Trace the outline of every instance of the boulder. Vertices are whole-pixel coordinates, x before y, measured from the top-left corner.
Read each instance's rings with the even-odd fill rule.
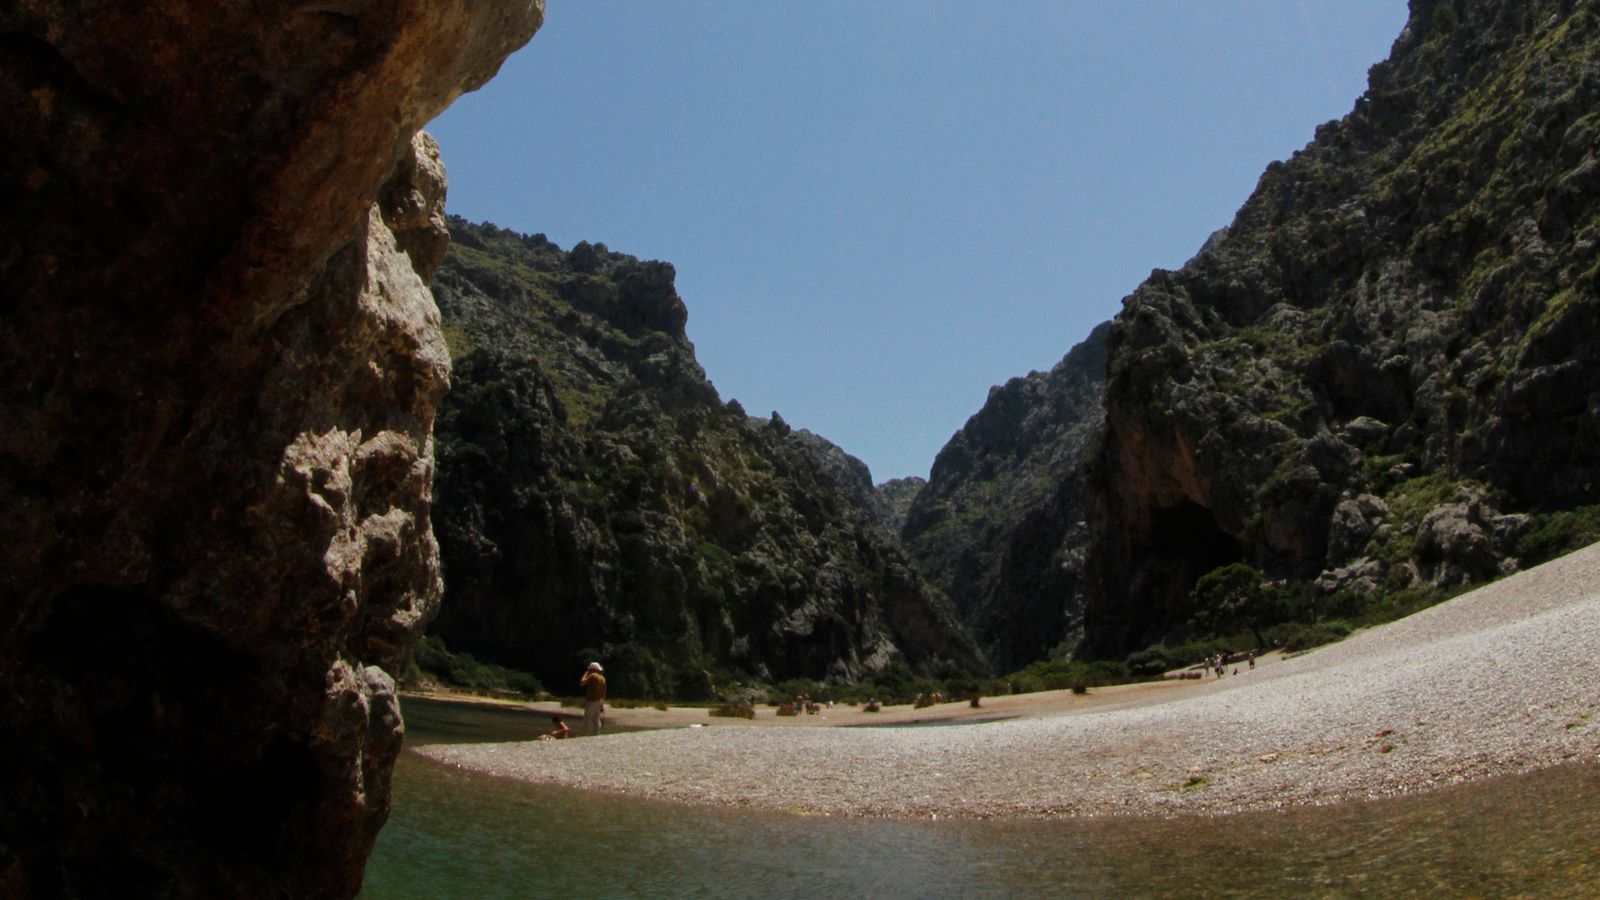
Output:
[[[1342,593],[1352,594],[1362,597],[1369,597],[1377,593],[1383,583],[1384,571],[1383,566],[1376,561],[1368,558],[1353,560],[1348,565],[1335,569],[1326,570],[1317,577],[1316,585],[1320,592],[1327,595]]]
[[[1480,504],[1473,502],[1440,505],[1426,515],[1416,534],[1414,558],[1420,578],[1438,587],[1454,587],[1491,578],[1498,573],[1499,564]]]
[[[1331,561],[1344,561],[1352,558],[1360,553],[1389,512],[1388,504],[1372,494],[1362,494],[1344,499],[1335,507],[1329,533],[1327,559]]]

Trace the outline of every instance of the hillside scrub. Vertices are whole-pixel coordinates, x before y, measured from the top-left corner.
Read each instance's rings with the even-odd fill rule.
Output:
[[[566,251],[542,237],[451,219],[453,244],[433,284],[454,358],[453,385],[436,422],[437,470],[433,525],[439,541],[445,594],[431,633],[478,660],[530,673],[546,685],[566,687],[591,659],[604,661],[614,694],[643,698],[706,700],[733,695],[742,686],[796,678],[846,685],[903,671],[916,678],[947,669],[982,675],[987,666],[943,595],[925,581],[887,528],[888,506],[877,507],[865,466],[817,436],[789,427],[779,414],[754,419],[735,402],[723,403],[699,365],[684,330],[688,314],[668,263],[643,261],[585,241]]]
[[[1126,299],[1110,331],[1104,429],[1086,468],[1090,531],[1081,582],[1089,589],[1081,654],[1116,658],[1140,646],[1181,640],[1194,616],[1194,589],[1207,573],[1241,562],[1296,593],[1310,587],[1311,618],[1367,623],[1395,618],[1593,540],[1600,479],[1600,257],[1600,14],[1592,4],[1542,0],[1416,1],[1410,22],[1348,116],[1321,126],[1308,146],[1268,168],[1235,219],[1178,271],[1157,271]]]

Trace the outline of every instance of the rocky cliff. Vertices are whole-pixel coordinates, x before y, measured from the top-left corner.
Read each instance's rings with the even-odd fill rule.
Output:
[[[0,833],[0,894],[7,896],[352,896],[389,805],[389,775],[402,732],[390,677],[439,597],[435,544],[429,529],[432,418],[447,383],[448,359],[424,278],[440,256],[442,173],[430,142],[416,131],[462,91],[480,84],[540,23],[542,3],[352,2],[330,5],[22,1],[0,9],[0,104],[9,114],[0,175],[0,535]]]
[[[885,523],[894,534],[899,535],[902,531],[915,499],[927,485],[926,479],[914,476],[892,479],[874,487],[878,496],[877,506],[887,512],[887,518]]]
[[[1046,656],[1056,645],[1078,636],[1084,601],[1077,584],[1085,545],[1083,464],[1103,422],[1102,404],[1109,323],[1100,326],[1048,372],[1034,372],[992,389],[985,404],[937,455],[927,484],[916,493],[905,515],[902,538],[926,575],[948,594],[997,669],[1005,672]]]
[[[810,448],[814,456],[831,479],[849,494],[855,505],[868,514],[893,540],[898,541],[899,526],[898,519],[904,517],[892,506],[896,495],[893,491],[885,492],[874,484],[869,467],[862,461],[825,438],[805,429],[795,429],[794,436]]]
[[[1235,220],[1180,271],[1155,273],[1127,299],[1111,333],[1105,431],[1089,479],[1093,524],[1087,652],[1115,655],[1172,633],[1185,620],[1190,587],[1205,572],[1242,559],[1274,579],[1317,586],[1309,601],[1325,612],[1387,602],[1410,591],[1445,589],[1494,577],[1552,548],[1528,537],[1553,519],[1600,500],[1600,81],[1600,8],[1571,0],[1412,0],[1410,21],[1349,116],[1321,127],[1310,146],[1268,169]]]
[[[668,263],[644,262],[587,242],[565,251],[544,239],[452,219],[453,245],[433,284],[454,356],[454,388],[440,412],[436,523],[443,557],[447,599],[433,629],[455,650],[537,674],[552,690],[570,690],[586,661],[604,660],[614,693],[624,696],[705,697],[751,679],[856,679],[892,667],[982,669],[982,660],[939,593],[929,588],[865,502],[874,495],[866,467],[818,437],[794,431],[778,416],[754,420],[734,403],[723,404],[696,361],[684,329],[687,316]]]

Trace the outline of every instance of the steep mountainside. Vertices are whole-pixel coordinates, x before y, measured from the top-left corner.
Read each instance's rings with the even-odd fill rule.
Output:
[[[439,415],[436,523],[447,593],[434,629],[450,647],[533,672],[555,689],[566,688],[589,659],[602,659],[618,695],[704,697],[741,679],[855,678],[891,667],[983,669],[983,662],[940,593],[930,588],[860,500],[872,487],[862,464],[790,429],[780,417],[753,421],[735,403],[723,404],[694,358],[671,265],[637,260],[584,242],[565,252],[545,240],[452,219],[453,246],[434,283],[454,361],[453,387]]]
[[[873,484],[870,469],[866,464],[823,437],[805,429],[794,430],[794,437],[809,447],[828,476],[851,496],[855,504],[868,513],[884,530],[886,534],[897,542],[898,529],[895,525],[895,512],[888,500]],[[767,425],[767,420],[756,419],[758,425]]]
[[[875,490],[879,496],[879,501],[888,514],[887,524],[893,534],[900,535],[916,498],[927,485],[926,479],[914,476],[889,480],[876,486]]]
[[[1047,373],[1035,372],[992,389],[986,403],[946,445],[935,460],[928,483],[916,495],[906,515],[901,537],[928,577],[945,590],[995,666],[1003,671],[1044,657],[1051,648],[1075,633],[1083,608],[1076,581],[1084,541],[1081,465],[1102,425],[1102,401],[1109,323],[1102,325]]]
[[[1180,271],[1157,273],[1125,300],[1112,333],[1105,434],[1093,467],[1087,652],[1116,655],[1170,633],[1186,619],[1189,590],[1199,576],[1226,563],[1245,560],[1271,577],[1318,585],[1314,601],[1325,612],[1483,580],[1556,549],[1551,515],[1600,502],[1600,66],[1600,8],[1572,0],[1412,0],[1410,22],[1348,118],[1319,127],[1315,141],[1287,162],[1271,165],[1234,221]]]

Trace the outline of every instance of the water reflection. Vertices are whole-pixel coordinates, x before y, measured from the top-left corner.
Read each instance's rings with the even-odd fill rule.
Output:
[[[840,819],[743,810],[695,808],[508,782],[457,770],[407,753],[396,771],[394,812],[368,868],[366,898],[579,896],[706,897],[918,896],[1209,897],[1288,895],[1301,896],[1600,896],[1600,765],[1574,766],[1452,789],[1437,794],[1353,805],[1207,819],[1034,822],[912,822]],[[542,730],[546,721],[526,714],[429,709],[407,702],[412,741],[508,738],[506,728]]]

